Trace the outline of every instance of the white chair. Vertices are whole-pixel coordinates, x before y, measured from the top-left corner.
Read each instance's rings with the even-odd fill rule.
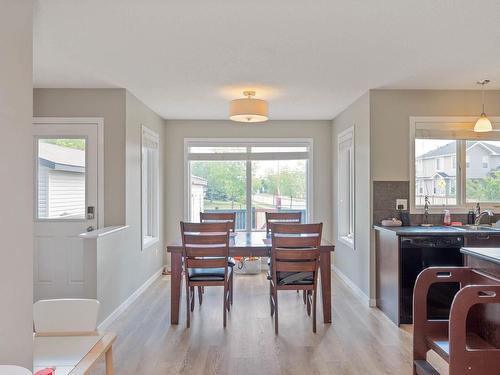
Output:
[[[22,367],[10,365],[0,365],[0,374],[5,375],[32,375],[32,372]]]
[[[41,300],[33,304],[34,327],[35,333],[42,334],[79,333],[91,333],[96,332],[99,307],[99,301],[92,299],[55,299],[51,300]]]

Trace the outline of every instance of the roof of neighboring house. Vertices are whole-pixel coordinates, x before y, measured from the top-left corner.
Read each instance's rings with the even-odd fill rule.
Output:
[[[53,144],[43,142],[39,142],[38,155],[39,159],[45,160],[44,165],[52,169],[65,170],[77,172],[84,172],[85,164],[85,151]]]
[[[455,154],[456,150],[456,146],[454,142],[449,143],[444,145],[436,149],[430,151],[422,155],[417,157],[417,159],[429,158]],[[487,149],[493,154],[500,154],[500,147],[497,146],[490,143],[485,142],[481,141],[470,141],[468,149],[469,149],[477,145],[481,145]]]
[[[207,180],[201,177],[195,176],[196,175],[191,175],[191,183],[192,185],[196,185],[207,186]]]

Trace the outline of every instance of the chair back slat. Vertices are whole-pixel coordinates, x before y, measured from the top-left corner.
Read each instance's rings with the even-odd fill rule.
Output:
[[[226,257],[226,248],[221,246],[213,247],[195,247],[185,246],[185,253],[186,257],[190,258],[205,257]]]
[[[268,235],[271,231],[272,224],[277,223],[287,223],[294,224],[292,223],[301,224],[302,214],[299,210],[294,212],[265,212],[266,220],[266,232]]]
[[[318,238],[314,235],[301,237],[296,235],[287,236],[278,236],[274,237],[274,243],[275,247],[288,248],[305,248],[316,247]]]
[[[226,222],[231,224],[230,229],[233,233],[235,230],[236,216],[236,212],[200,212],[200,223],[217,223]]]
[[[187,258],[186,260],[186,264],[187,268],[222,268],[226,266],[227,266],[227,261],[225,257],[222,257],[218,258]]]
[[[211,245],[224,245],[226,242],[227,233],[221,232],[201,233],[202,232],[195,233],[190,232],[188,233],[184,233],[184,239],[186,246],[191,246],[196,247],[194,246]]]
[[[316,272],[316,262],[314,261],[301,262],[291,261],[277,261],[275,265],[276,272]]]
[[[276,254],[276,259],[284,261],[291,260],[315,260],[319,255],[319,249],[315,248],[297,248],[291,249],[279,248],[275,248]]]
[[[213,223],[189,223],[181,222],[181,230],[183,245],[183,253],[186,268],[217,268],[227,266],[229,251],[229,233],[230,223],[225,222]]]

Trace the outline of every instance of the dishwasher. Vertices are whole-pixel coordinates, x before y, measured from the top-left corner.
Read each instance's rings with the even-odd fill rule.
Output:
[[[429,267],[438,266],[463,266],[463,257],[460,251],[465,239],[461,236],[424,236],[420,237],[401,237],[401,256],[400,260],[401,264],[400,285],[400,324],[409,324],[413,323],[412,317],[413,313],[413,292],[416,279],[420,272]],[[437,320],[442,319],[448,319],[451,304],[455,295],[458,291],[460,287],[459,283],[444,283],[434,284],[430,287],[427,299],[427,314],[429,319]]]

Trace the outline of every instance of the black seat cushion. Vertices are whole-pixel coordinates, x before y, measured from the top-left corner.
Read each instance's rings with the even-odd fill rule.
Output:
[[[188,270],[189,280],[194,281],[224,281],[225,274],[223,273],[225,272],[224,268],[190,268]]]
[[[277,272],[277,280],[279,285],[312,285],[314,281],[313,272]]]

